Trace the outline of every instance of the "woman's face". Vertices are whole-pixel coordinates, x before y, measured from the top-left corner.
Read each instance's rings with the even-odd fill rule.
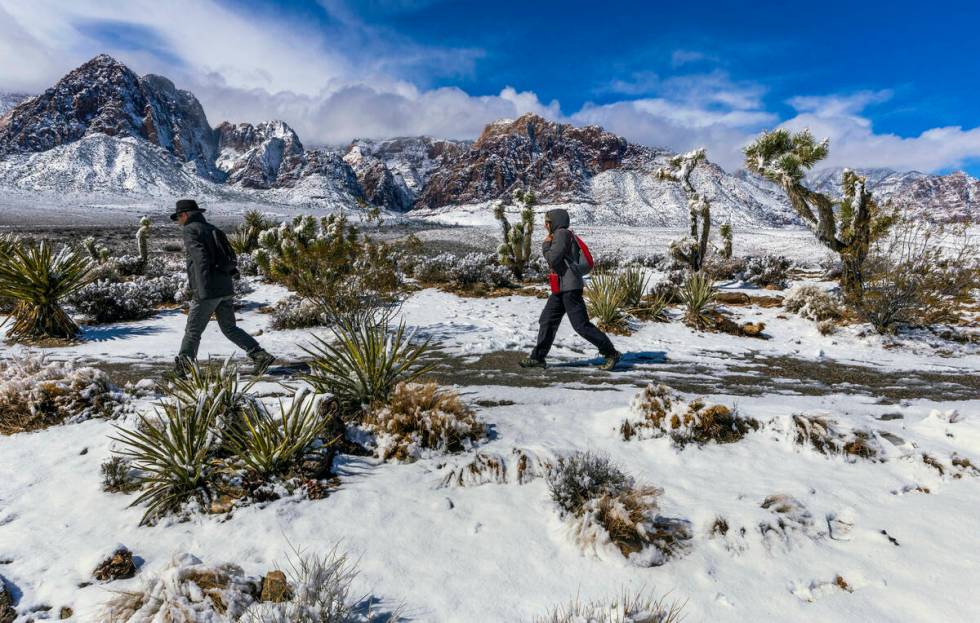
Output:
[[[551,234],[551,221],[547,219],[545,219],[544,223],[546,231]]]

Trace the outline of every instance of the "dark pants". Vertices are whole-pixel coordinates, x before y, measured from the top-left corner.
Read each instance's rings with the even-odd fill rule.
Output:
[[[582,290],[564,291],[559,294],[552,294],[548,299],[539,319],[540,327],[536,346],[531,354],[531,358],[544,361],[551,348],[563,316],[567,314],[573,329],[597,348],[603,356],[610,356],[616,352],[614,347],[608,337],[590,322],[587,312]]]
[[[256,340],[242,329],[237,326],[233,304],[233,296],[228,296],[208,299],[191,301],[184,335],[181,345],[179,356],[184,357],[192,361],[196,360],[201,337],[208,324],[212,313],[216,317],[219,327],[226,338],[242,349],[250,356],[262,350]]]

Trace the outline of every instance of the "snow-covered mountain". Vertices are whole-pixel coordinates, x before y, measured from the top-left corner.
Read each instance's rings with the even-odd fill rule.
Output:
[[[960,171],[945,175],[932,175],[914,171],[900,172],[889,169],[878,168],[874,169],[855,169],[858,173],[866,177],[868,184],[879,203],[892,205],[938,222],[980,222],[980,181]],[[807,181],[813,189],[837,197],[841,195],[842,167],[819,169],[808,176]]]
[[[368,203],[395,211],[451,211],[460,206],[486,206],[498,199],[507,199],[516,187],[533,188],[541,204],[575,206],[583,219],[596,222],[681,226],[687,221],[687,199],[677,183],[658,180],[654,173],[672,155],[670,151],[636,145],[597,126],[574,127],[530,114],[489,124],[475,142],[419,137],[355,141],[341,149],[306,149],[298,136],[285,122],[223,123],[212,129],[198,99],[160,75],[139,76],[109,56],[101,55],[74,70],[37,97],[4,96],[0,102],[18,103],[0,118],[0,189],[65,194],[101,193],[133,197],[190,194],[206,198],[245,197],[250,201],[351,207]],[[731,175],[709,162],[696,169],[692,180],[713,203],[716,219],[751,225],[779,225],[798,222],[783,193],[773,185],[741,170]],[[914,203],[925,213],[976,220],[980,182],[963,174],[939,176],[876,170],[866,172],[879,196]],[[815,172],[809,181],[819,189],[837,192],[841,170]]]
[[[4,115],[22,102],[32,96],[24,93],[14,93],[0,92],[0,117],[4,116]]]

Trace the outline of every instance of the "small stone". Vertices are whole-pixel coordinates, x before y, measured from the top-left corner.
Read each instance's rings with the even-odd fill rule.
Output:
[[[79,455],[86,455],[88,452],[88,448],[86,447],[80,451]]]
[[[62,619],[68,619],[72,617],[74,613],[72,608],[64,606],[60,609],[59,618]]]
[[[136,572],[136,568],[133,558],[132,552],[123,546],[119,546],[112,554],[98,565],[93,572],[93,576],[97,581],[108,582],[123,579],[127,579],[133,577]]]
[[[221,495],[212,501],[209,508],[209,512],[213,514],[222,514],[230,512],[232,510],[235,500],[229,495]]]
[[[292,593],[283,570],[274,570],[267,573],[262,581],[260,599],[263,602],[284,602],[292,599]]]

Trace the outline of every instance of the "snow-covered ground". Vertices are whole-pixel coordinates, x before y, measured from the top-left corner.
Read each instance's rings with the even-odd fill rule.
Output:
[[[510,455],[514,447],[550,459],[579,449],[606,453],[640,482],[663,487],[662,514],[691,520],[695,532],[691,552],[660,567],[640,568],[605,550],[583,552],[570,538],[543,481],[443,488],[444,475],[473,459],[473,452],[401,465],[348,456],[339,461],[340,488],[323,500],[282,500],[237,510],[230,516],[199,516],[187,522],[137,527],[143,509],[128,507],[133,497],[101,491],[99,466],[109,453],[115,424],[100,420],[0,438],[0,574],[10,583],[21,613],[47,605],[53,619],[63,605],[73,607],[76,621],[97,621],[99,603],[166,567],[174,553],[188,551],[208,562],[234,561],[254,576],[265,572],[295,547],[321,553],[337,543],[361,561],[355,591],[371,594],[413,621],[527,621],[570,599],[615,598],[624,588],[649,589],[686,603],[687,621],[976,621],[975,586],[980,575],[980,479],[950,465],[953,452],[980,464],[980,398],[972,381],[980,367],[980,348],[924,339],[887,340],[851,326],[826,337],[812,323],[778,308],[732,307],[739,319],[766,322],[767,341],[694,331],[679,322],[642,324],[632,336],[613,339],[627,356],[622,372],[606,373],[586,365],[595,354],[565,323],[559,332],[550,370],[521,373],[512,363],[533,344],[542,299],[520,296],[477,300],[427,289],[414,293],[401,308],[405,321],[437,344],[464,384],[457,388],[468,402],[499,405],[476,408],[493,433],[477,451]],[[650,382],[705,387],[708,400],[736,407],[740,414],[772,424],[734,444],[675,449],[667,439],[624,441],[617,431],[639,386]],[[49,358],[81,358],[135,374],[155,375],[172,360],[183,330],[184,314],[171,310],[145,321],[86,328],[82,344],[44,350]],[[827,415],[847,426],[873,430],[885,451],[884,463],[828,457],[792,443],[782,428],[795,413]],[[273,331],[259,308],[286,295],[281,288],[260,284],[246,298],[240,324],[284,360],[302,359],[309,331]],[[781,538],[763,536],[760,525],[776,521],[761,502],[773,493],[794,496],[811,512],[813,526]],[[660,250],[675,231],[583,229],[595,249]],[[143,561],[136,579],[78,588],[118,542],[127,546]],[[737,233],[736,248],[813,255],[805,234],[767,231]],[[205,334],[200,356],[238,355],[213,324]],[[855,518],[850,540],[830,539],[827,517],[847,511]],[[451,228],[425,234],[443,239],[482,239],[487,232]],[[711,538],[708,530],[719,515],[729,522],[728,536]],[[926,452],[948,467],[944,476],[921,460]],[[2,345],[2,357],[21,357],[25,347]],[[845,377],[830,383],[822,370],[847,370]],[[833,584],[840,575],[853,592]]]

